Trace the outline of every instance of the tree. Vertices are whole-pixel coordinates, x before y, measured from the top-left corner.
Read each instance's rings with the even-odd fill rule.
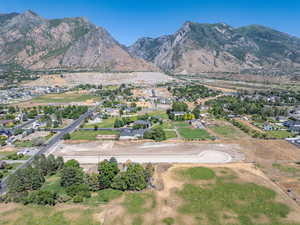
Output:
[[[122,120],[118,119],[116,119],[114,123],[114,128],[119,128],[124,126],[124,124]]]
[[[35,190],[39,189],[45,181],[44,177],[40,170],[38,168],[34,168],[30,166],[29,167],[22,169],[20,169],[10,176],[8,180],[8,188],[10,193],[25,192],[23,191]]]
[[[90,174],[86,174],[85,179],[85,183],[89,186],[89,190],[92,191],[96,191],[100,190],[99,179],[99,178],[98,174],[94,173]]]
[[[35,203],[33,204],[46,205],[52,205],[52,206],[56,204],[57,194],[53,192],[46,190],[39,190],[37,191],[31,192],[25,199],[24,204]]]
[[[156,128],[152,128],[144,133],[144,138],[147,139],[152,139],[156,141],[159,141],[166,140],[166,135],[164,130],[160,127],[154,127]]]
[[[33,139],[32,142],[34,146],[40,146],[44,144],[45,142],[45,138],[41,137],[37,137]]]
[[[147,184],[145,176],[145,171],[143,167],[139,164],[134,164],[132,163],[128,165],[128,168],[126,172],[126,176],[127,180],[128,190],[134,190],[139,191],[145,189],[147,186]]]
[[[71,135],[68,133],[67,133],[63,135],[63,140],[67,140],[71,139]]]
[[[103,160],[105,161],[100,162],[98,166],[99,175],[99,179],[100,189],[105,189],[110,187],[114,177],[119,173],[119,169],[117,163],[118,162],[111,162],[107,160]]]
[[[125,172],[121,172],[117,174],[113,179],[113,181],[111,185],[112,188],[115,189],[119,190],[124,191],[128,189],[128,180],[127,173]]]
[[[178,112],[184,112],[188,111],[188,105],[186,103],[182,102],[173,102],[172,106],[172,110]]]
[[[74,159],[70,159],[72,160],[68,160],[64,165],[64,167],[69,167],[80,168],[80,165],[78,161]]]
[[[61,174],[61,186],[66,187],[73,185],[78,185],[84,183],[84,174],[81,168],[66,166],[63,167]]]
[[[85,197],[90,197],[89,186],[86,184],[76,184],[66,187],[66,192],[69,196],[73,197],[77,195],[79,195]]]

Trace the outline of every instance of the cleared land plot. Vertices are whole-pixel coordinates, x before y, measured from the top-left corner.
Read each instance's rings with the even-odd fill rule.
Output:
[[[82,84],[107,85],[118,85],[122,83],[127,84],[153,84],[169,82],[175,79],[159,72],[138,72],[110,73],[88,72],[83,73],[66,73],[62,76],[58,75],[43,75],[37,80],[28,82],[23,85],[26,86],[48,86],[52,85],[73,87]]]
[[[178,129],[178,130],[182,138],[187,139],[204,140],[211,140],[213,137],[204,129],[197,129],[185,127],[182,127]]]
[[[244,159],[244,155],[239,152],[239,146],[232,144],[218,144],[208,143],[204,144],[192,143],[156,143],[152,142],[140,144],[141,143],[135,143],[108,141],[95,141],[97,142],[82,143],[74,145],[75,144],[65,144],[61,143],[51,151],[55,155],[64,157],[65,160],[74,159],[78,160],[82,164],[97,164],[101,160],[108,159],[111,157],[115,157],[120,162],[125,162],[128,160],[135,162],[145,163],[149,162],[156,163],[177,163],[224,163],[234,161],[241,161]]]
[[[76,131],[71,134],[71,140],[91,140],[89,141],[97,140],[97,136],[100,135],[118,135],[119,133],[119,131],[109,130],[78,130],[80,131]]]

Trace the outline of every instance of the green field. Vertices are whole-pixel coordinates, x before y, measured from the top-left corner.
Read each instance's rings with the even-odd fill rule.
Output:
[[[28,141],[30,140],[26,141],[15,141],[14,143],[15,147],[20,148],[29,148],[34,146],[32,141]]]
[[[88,140],[92,141],[97,140],[97,135],[118,135],[119,133],[119,131],[103,130],[96,130],[98,131],[90,130],[82,130],[80,131],[76,131],[71,134],[71,140]]]
[[[93,95],[77,93],[63,93],[61,94],[50,94],[41,96],[34,98],[31,100],[29,101],[36,103],[60,103],[79,102],[84,102],[88,100],[96,100],[99,98]]]
[[[173,125],[177,127],[189,127],[190,125],[186,122],[173,122]]]
[[[168,119],[168,115],[167,115],[166,111],[155,111],[147,113],[151,116],[157,116],[161,118],[162,119]]]
[[[115,117],[111,117],[107,119],[104,119],[101,123],[91,124],[86,124],[85,123],[84,128],[95,128],[93,127],[98,126],[100,128],[112,128],[114,127],[114,123],[117,118]]]
[[[232,126],[228,125],[217,125],[215,126],[209,127],[211,130],[222,137],[229,138],[237,138],[241,137],[242,134],[243,136],[243,133],[239,130]]]
[[[284,130],[276,130],[272,131],[266,131],[266,133],[268,138],[272,138],[281,139],[294,137],[295,135],[288,131]]]
[[[175,131],[171,131],[167,130],[166,132],[165,130],[166,138],[169,139],[177,138],[177,135]]]
[[[186,127],[182,127],[178,129],[179,132],[182,137],[182,138],[187,139],[207,140],[214,138],[205,130],[203,129],[195,129]]]
[[[280,220],[286,217],[290,211],[289,206],[276,202],[276,193],[268,188],[251,183],[244,183],[234,182],[231,180],[222,179],[222,176],[216,176],[213,170],[206,168],[194,168],[190,169],[182,170],[182,174],[186,174],[186,178],[201,181],[205,179],[210,181],[209,185],[207,185],[186,184],[176,193],[185,201],[178,209],[180,213],[188,215],[194,218],[197,224],[221,225],[226,224],[255,225],[256,224],[272,225],[289,224],[280,222]],[[262,218],[264,218],[264,223],[261,223]]]

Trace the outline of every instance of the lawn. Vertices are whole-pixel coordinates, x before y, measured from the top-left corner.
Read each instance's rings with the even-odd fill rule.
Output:
[[[28,140],[29,141],[15,141],[13,144],[16,146],[14,147],[21,148],[27,148],[34,147],[33,142]]]
[[[96,130],[98,131],[92,130],[78,130],[80,131],[76,131],[72,133],[71,134],[71,140],[91,140],[89,141],[97,140],[97,135],[118,135],[119,133],[119,131],[112,130]]]
[[[178,129],[181,136],[185,139],[189,139],[206,140],[214,138],[205,130],[203,129],[196,129],[184,127],[182,127]]]
[[[190,125],[186,122],[173,122],[173,125],[177,127],[189,127]]]
[[[96,96],[88,94],[74,93],[64,93],[60,94],[51,94],[40,96],[29,101],[39,103],[60,103],[79,102],[84,102],[88,100],[94,100],[98,99]]]
[[[14,153],[17,153],[14,151],[1,151],[0,149],[0,159],[5,158],[5,157]]]
[[[234,127],[229,125],[215,125],[217,126],[213,126],[209,128],[218,135],[219,135],[226,138],[239,138],[241,135],[241,131],[240,131]]]
[[[115,117],[111,117],[107,119],[104,119],[101,123],[91,124],[86,124],[85,123],[84,128],[94,128],[95,124],[96,125],[100,128],[112,128],[114,127],[114,123],[117,118]]]
[[[288,131],[284,130],[275,130],[271,131],[266,131],[267,136],[268,138],[272,138],[281,139],[294,137],[295,135]]]
[[[167,132],[165,129],[166,138],[169,139],[177,138],[177,135],[175,131],[171,131],[167,130]]]
[[[162,119],[168,119],[168,113],[167,115],[166,111],[152,111],[154,112],[149,112],[148,115],[153,116],[157,116],[161,118]]]

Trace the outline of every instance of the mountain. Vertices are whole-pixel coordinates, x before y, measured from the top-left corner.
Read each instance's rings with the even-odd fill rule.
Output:
[[[142,71],[157,70],[155,66],[148,63],[141,59],[133,58],[125,47],[121,45],[115,40],[111,36],[106,30],[91,23],[82,17],[74,18],[53,19],[48,20],[31,11],[27,11],[23,13],[0,14],[0,67],[3,68],[9,66],[19,66],[31,70],[72,69],[97,69],[109,71]]]
[[[186,22],[176,33],[156,38],[142,38],[136,41],[133,45],[128,47],[130,53],[135,56],[153,63],[163,70],[178,73],[223,72],[249,72],[265,71],[269,72],[280,71],[284,73],[291,73],[300,71],[300,39],[289,35],[266,27],[255,25],[237,28],[234,28],[224,23],[210,24],[203,24],[191,22]]]

